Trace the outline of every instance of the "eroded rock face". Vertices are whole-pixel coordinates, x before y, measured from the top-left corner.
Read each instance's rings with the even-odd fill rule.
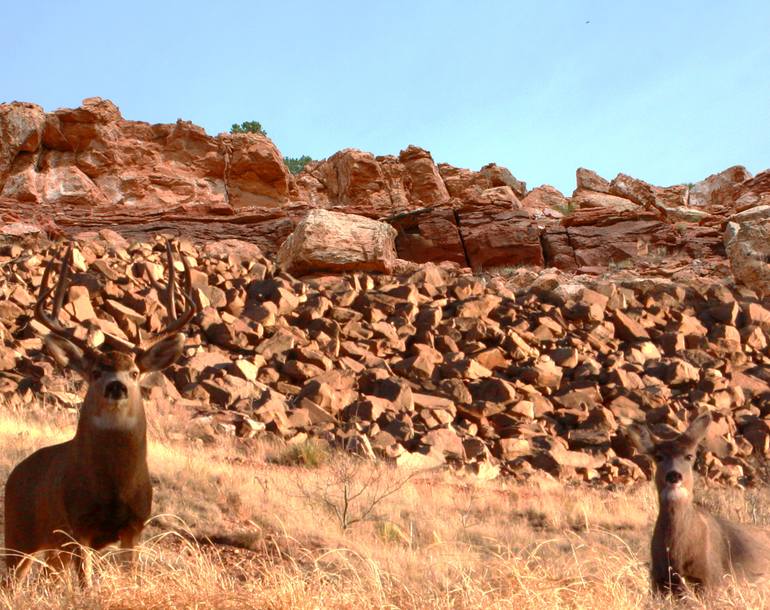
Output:
[[[404,167],[409,178],[407,186],[410,200],[413,204],[419,204],[425,206],[434,206],[446,203],[449,199],[449,193],[429,152],[423,149],[411,145],[399,153],[399,161]]]
[[[355,149],[345,149],[320,162],[311,164],[297,176],[298,197],[316,207],[339,207],[349,212],[379,218],[410,210],[446,204],[451,197],[429,152],[418,147],[409,146],[397,156],[377,156]]]
[[[193,237],[246,239],[272,255],[310,210],[323,208],[389,222],[397,231],[396,246],[402,258],[419,262],[446,260],[477,268],[548,264],[564,269],[599,266],[652,253],[660,260],[662,250],[675,255],[722,256],[721,230],[727,215],[745,210],[756,216],[760,208],[770,204],[770,170],[753,177],[741,166],[731,167],[692,186],[659,187],[621,173],[610,182],[589,169],[579,168],[576,173],[577,187],[569,199],[547,184],[530,190],[507,169],[491,163],[476,171],[435,163],[428,151],[411,145],[396,155],[375,156],[361,150],[345,149],[324,160],[311,163],[297,177],[289,174],[280,152],[267,137],[256,134],[223,134],[213,137],[189,121],[155,125],[123,119],[115,103],[99,98],[86,98],[79,107],[46,113],[38,105],[19,102],[0,105],[0,213],[6,223],[34,217],[47,234],[78,233],[120,224],[131,234],[165,229],[173,222]]]
[[[72,204],[94,206],[112,204],[163,208],[188,203],[275,207],[288,202],[295,184],[278,150],[268,138],[254,134],[209,136],[203,129],[188,122],[153,125],[136,121],[125,121],[112,101],[87,97],[79,108],[57,110],[47,114],[35,104],[16,103],[0,105],[0,191],[4,197],[52,205]]]
[[[278,259],[280,266],[290,273],[300,275],[315,272],[371,271],[391,272],[396,259],[395,242],[396,230],[388,224],[370,219],[363,216],[323,210],[312,210],[297,226],[293,233],[288,237],[279,250]]]
[[[521,201],[522,208],[538,212],[555,211],[566,208],[568,204],[568,200],[559,190],[552,186],[548,185],[542,185],[529,191]]]

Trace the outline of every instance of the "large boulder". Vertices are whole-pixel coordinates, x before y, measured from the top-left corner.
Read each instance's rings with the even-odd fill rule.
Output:
[[[422,210],[400,215],[389,220],[390,224],[397,229],[396,247],[399,258],[419,263],[446,260],[452,261],[464,266],[468,265],[465,255],[463,245],[456,222],[454,211],[448,207]]]
[[[541,229],[526,211],[491,207],[484,208],[470,207],[458,212],[460,231],[464,243],[470,266],[475,270],[501,266],[513,266],[520,265],[543,266],[544,258],[540,238]]]
[[[733,166],[718,173],[713,174],[691,186],[689,193],[689,205],[694,207],[723,206],[732,207],[740,194],[742,183],[751,178],[751,174],[742,166]]]
[[[284,270],[299,275],[316,272],[371,271],[391,273],[396,260],[395,240],[396,230],[388,224],[357,215],[318,209],[312,211],[301,221],[281,246],[278,253],[278,262]]]
[[[757,206],[770,205],[770,170],[765,170],[754,177],[750,178],[740,185],[739,195],[735,203],[735,208],[739,211]]]
[[[736,281],[754,290],[761,296],[770,296],[770,233],[770,205],[750,209],[732,216],[726,226],[724,236],[724,244],[726,253],[729,258],[733,275]]]
[[[599,193],[610,193],[610,182],[602,177],[592,170],[580,167],[576,171],[576,190],[593,191]]]
[[[656,209],[663,213],[668,209],[673,207],[686,206],[688,201],[688,187],[681,185],[677,185],[669,187],[658,187],[636,178],[620,173],[613,180],[610,186],[610,194],[628,199],[642,207],[649,210]]]
[[[526,195],[526,183],[515,178],[507,168],[493,164],[489,164],[483,167],[477,172],[471,170],[455,167],[448,164],[439,164],[438,169],[450,196],[463,202],[472,201],[478,198],[482,192],[492,188],[501,187],[509,187],[518,200]]]
[[[548,211],[559,210],[563,211],[568,206],[568,201],[564,195],[557,189],[550,185],[545,184],[537,187],[528,192],[521,202],[522,208],[536,212],[536,213],[548,215]]]
[[[624,210],[638,210],[638,205],[629,199],[606,193],[581,189],[577,189],[573,194],[571,200],[572,206],[579,209],[588,208],[605,208],[619,211]]]
[[[40,146],[45,119],[45,114],[42,108],[35,104],[23,102],[15,102],[7,104],[0,104],[0,187],[2,187],[7,174],[19,153],[28,152],[35,152]]]
[[[415,205],[433,206],[445,203],[449,200],[449,194],[436,166],[429,152],[423,149],[411,145],[399,153],[399,161],[404,167],[409,180],[407,186],[411,203]]]
[[[233,134],[224,137],[231,150],[227,172],[227,179],[229,202],[234,207],[255,206],[276,207],[288,201],[291,181],[291,177],[283,161],[282,155],[270,139],[260,134]]]

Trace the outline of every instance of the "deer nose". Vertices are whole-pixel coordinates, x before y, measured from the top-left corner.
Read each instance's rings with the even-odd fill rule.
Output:
[[[683,479],[682,474],[677,471],[671,471],[666,474],[665,479],[667,483],[672,484],[680,483]]]
[[[116,380],[108,383],[105,388],[105,397],[109,399],[115,400],[119,400],[123,399],[127,397],[127,387],[121,382]]]

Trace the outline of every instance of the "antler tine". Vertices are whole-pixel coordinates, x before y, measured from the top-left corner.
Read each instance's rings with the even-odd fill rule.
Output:
[[[60,277],[55,289],[52,313],[53,318],[57,319],[62,306],[67,282],[69,278],[71,264],[73,256],[73,245],[71,242],[67,249],[63,260],[61,264]]]
[[[51,259],[46,267],[41,283],[39,295],[35,305],[35,318],[53,333],[68,340],[85,352],[90,352],[94,349],[84,340],[77,337],[72,330],[64,327],[57,319],[60,312],[69,275],[69,267],[72,257],[73,246],[70,244],[63,260],[60,276],[55,287],[48,289],[48,283],[55,264],[55,258]],[[52,317],[44,311],[44,304],[53,291],[54,295]]]
[[[166,289],[166,303],[169,319],[174,321],[176,318],[176,305],[175,300],[176,282],[176,275],[173,256],[173,251],[170,239],[166,243],[167,263],[169,270],[169,274],[168,283]]]
[[[192,287],[191,270],[188,262],[177,246],[176,250],[179,253],[184,269],[182,293],[185,303],[185,309],[181,316],[177,318],[175,304],[173,297],[176,288],[175,283],[175,275],[172,275],[170,270],[169,287],[169,291],[172,296],[170,301],[169,324],[164,334],[170,334],[176,332],[187,324],[196,313],[197,309],[192,293]],[[167,251],[169,255],[171,269],[173,269],[173,259],[171,255],[171,245],[167,241]]]

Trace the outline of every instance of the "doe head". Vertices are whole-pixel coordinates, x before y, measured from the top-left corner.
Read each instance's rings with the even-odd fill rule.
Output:
[[[693,467],[698,447],[705,436],[711,420],[710,414],[706,412],[698,416],[689,426],[686,431],[671,439],[661,439],[654,436],[645,426],[629,430],[630,438],[638,450],[653,457],[655,464],[655,482],[661,504],[673,502],[688,501],[692,498],[694,478]]]

